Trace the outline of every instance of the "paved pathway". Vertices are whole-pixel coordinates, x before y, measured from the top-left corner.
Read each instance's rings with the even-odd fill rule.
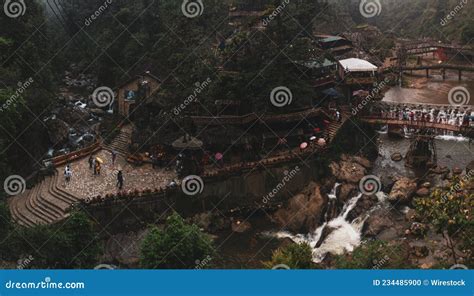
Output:
[[[106,150],[102,150],[94,155],[100,157],[104,162],[102,166],[101,175],[94,176],[93,170],[89,168],[88,158],[87,157],[72,163],[71,166],[73,173],[72,180],[67,184],[63,178],[59,183],[60,187],[69,192],[82,199],[99,195],[104,196],[108,194],[115,194],[119,192],[118,186],[116,188],[118,170],[121,169],[125,180],[123,190],[131,190],[138,189],[142,190],[146,188],[154,189],[166,186],[172,179],[176,178],[174,171],[167,171],[162,168],[157,169],[153,169],[151,165],[147,164],[137,167],[130,164],[121,156],[118,156],[115,165],[112,164],[112,157],[110,152]],[[60,172],[64,171],[65,165],[58,168]]]

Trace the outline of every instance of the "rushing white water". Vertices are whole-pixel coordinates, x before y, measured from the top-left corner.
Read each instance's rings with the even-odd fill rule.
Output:
[[[337,196],[336,195],[338,187],[342,184],[339,183],[336,183],[334,187],[328,195],[329,198],[332,199],[337,199]]]
[[[439,135],[441,136],[436,136],[435,139],[440,140],[450,141],[463,142],[468,142],[469,140],[469,138],[461,136],[462,135],[457,136],[451,135]]]
[[[358,195],[353,197],[345,203],[341,212],[337,217],[323,224],[313,232],[305,235],[301,234],[294,234],[284,231],[269,234],[278,238],[289,238],[298,243],[308,243],[313,249],[313,261],[317,263],[322,261],[328,253],[337,254],[341,254],[353,251],[355,247],[359,246],[361,242],[361,232],[365,221],[373,210],[380,206],[378,205],[351,222],[347,220],[347,216],[355,207],[362,196],[360,192]],[[331,192],[328,196],[330,200],[337,199],[336,193],[338,187],[342,184],[336,183]],[[386,196],[383,192],[376,194],[380,204],[385,202]],[[320,241],[326,227],[331,230],[321,243]],[[318,247],[318,242],[320,242]]]

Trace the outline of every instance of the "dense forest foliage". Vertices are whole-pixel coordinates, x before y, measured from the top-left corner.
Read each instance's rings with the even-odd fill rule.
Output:
[[[36,0],[27,2],[25,14],[14,19],[0,13],[0,103],[2,114],[0,118],[0,178],[15,172],[27,173],[40,165],[40,161],[52,143],[48,140],[44,118],[57,103],[64,72],[74,64],[79,71],[97,77],[98,85],[113,87],[143,71],[150,71],[164,82],[154,101],[136,112],[135,120],[138,127],[144,129],[144,137],[168,120],[161,110],[170,111],[196,90],[196,86],[205,81],[211,81],[199,98],[198,107],[205,116],[213,112],[213,102],[224,99],[240,102],[240,113],[282,111],[269,104],[268,96],[271,90],[280,85],[291,86],[293,101],[291,107],[296,109],[317,96],[304,78],[305,73],[295,66],[295,61],[325,58],[325,53],[316,50],[309,37],[315,32],[338,34],[351,31],[363,24],[375,25],[383,32],[390,32],[399,37],[434,37],[447,41],[472,42],[474,27],[472,18],[473,6],[470,2],[459,9],[455,8],[463,1],[453,0],[419,0],[415,1],[381,0],[381,13],[373,18],[362,17],[358,1],[287,1],[269,0],[253,1],[252,5],[263,7],[267,19],[265,31],[246,30],[256,24],[250,21],[238,29],[230,24],[229,7],[244,7],[251,2],[240,0],[205,0],[201,16],[192,18],[183,15],[180,0],[139,0],[135,1],[113,0],[98,2],[93,0],[75,1],[71,0],[55,1]],[[454,10],[455,17],[445,22],[441,21]]]

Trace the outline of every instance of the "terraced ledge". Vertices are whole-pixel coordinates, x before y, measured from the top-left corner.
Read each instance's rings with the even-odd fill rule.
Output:
[[[72,205],[78,202],[79,198],[63,190],[58,184],[59,176],[59,172],[56,170],[53,176],[48,176],[33,188],[20,195],[9,198],[9,205],[13,220],[17,223],[24,226],[31,227],[42,224],[51,224],[60,221],[69,216],[69,211]]]

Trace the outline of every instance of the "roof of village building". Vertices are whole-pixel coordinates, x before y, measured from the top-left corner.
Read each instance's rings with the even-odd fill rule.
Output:
[[[301,62],[296,62],[308,68],[314,69],[321,68],[330,67],[336,65],[336,62],[334,62],[326,58],[322,61],[313,60]]]
[[[377,71],[378,67],[369,62],[368,61],[356,58],[348,58],[350,59],[339,60],[339,64],[347,71],[354,72],[358,72]]]
[[[330,36],[323,38],[319,40],[319,41],[324,43],[337,41],[342,40],[346,40],[345,38],[338,36]]]
[[[117,89],[122,87],[142,77],[148,77],[153,79],[159,82],[161,82],[161,80],[150,72],[151,71],[146,71],[141,73],[130,77],[125,80],[121,81],[115,88]]]

